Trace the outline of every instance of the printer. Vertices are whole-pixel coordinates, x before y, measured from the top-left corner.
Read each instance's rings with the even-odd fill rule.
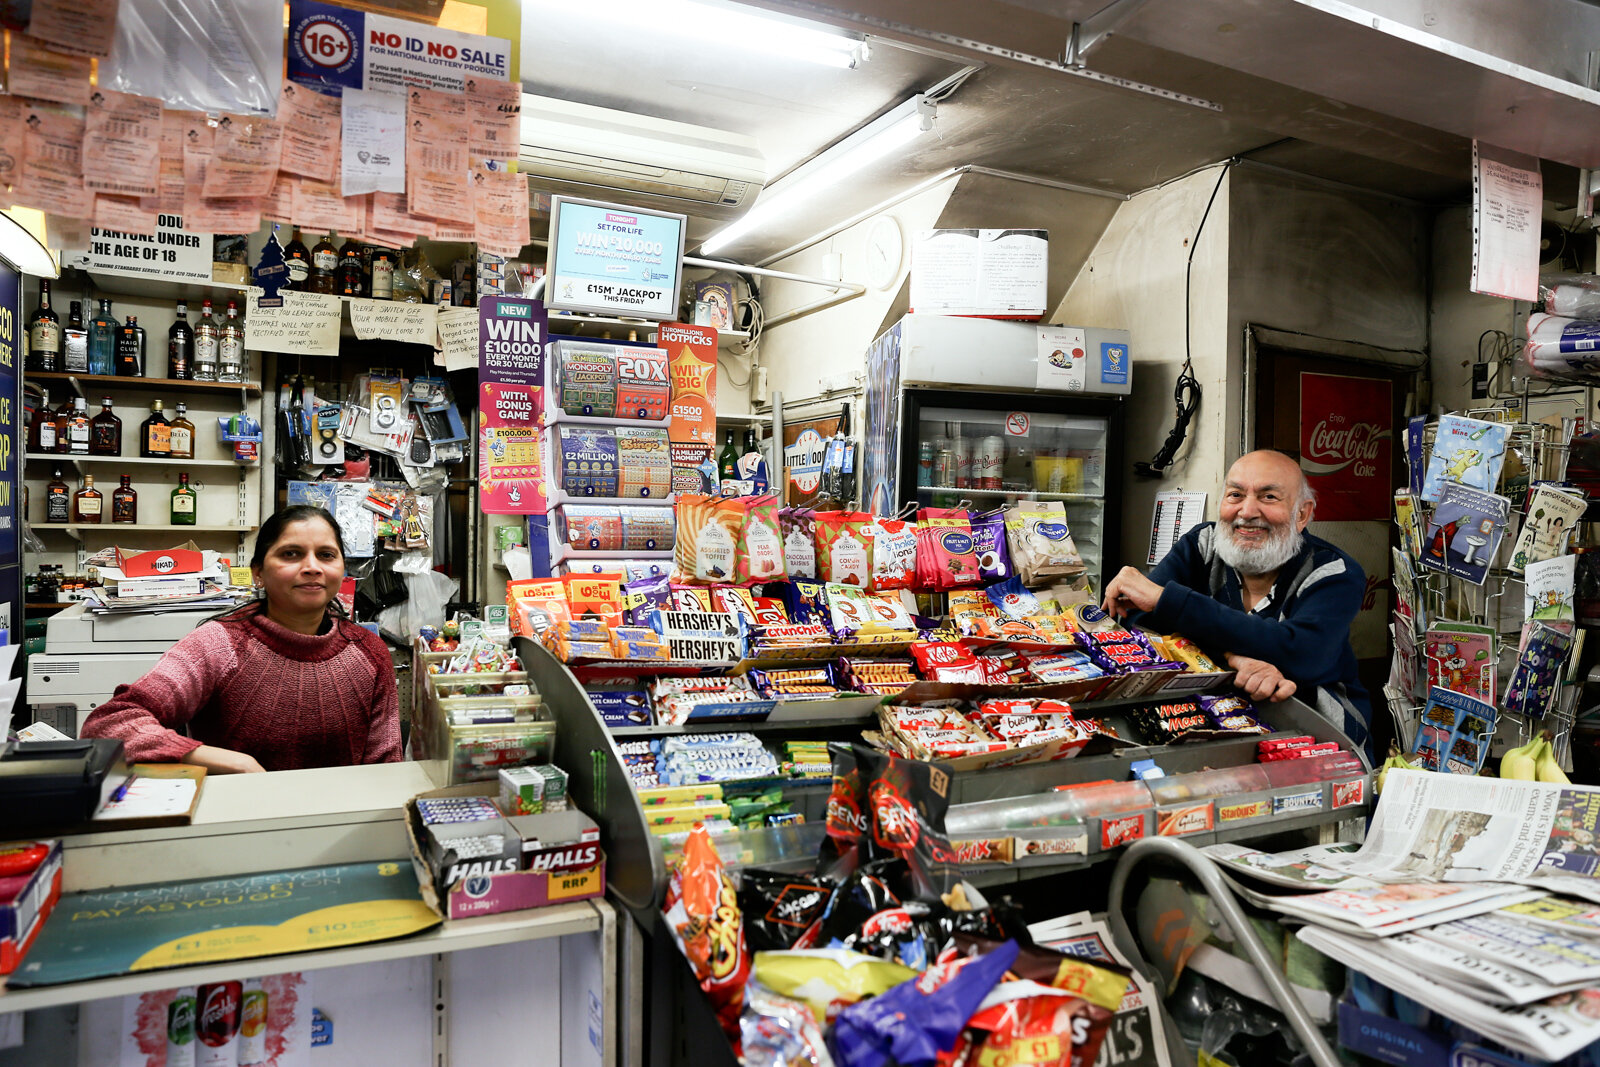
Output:
[[[216,614],[215,610],[164,611],[96,615],[83,603],[57,613],[46,622],[45,651],[27,657],[26,694],[33,721],[44,722],[72,738],[77,738],[79,725],[90,711],[109,700],[118,685],[143,677],[176,642]]]

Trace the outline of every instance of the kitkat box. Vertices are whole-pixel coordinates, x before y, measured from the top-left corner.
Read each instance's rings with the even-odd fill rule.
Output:
[[[59,899],[62,887],[62,848],[59,841],[0,843],[0,975],[10,974],[19,966]]]
[[[502,853],[464,857],[449,846],[452,838],[471,835],[471,823],[453,823],[441,833],[424,825],[416,803],[417,799],[498,795],[498,782],[483,782],[434,790],[413,798],[406,805],[408,834],[422,898],[431,908],[448,919],[459,919],[602,897],[605,890],[605,859],[597,823],[578,810],[494,819],[493,831],[505,839]]]

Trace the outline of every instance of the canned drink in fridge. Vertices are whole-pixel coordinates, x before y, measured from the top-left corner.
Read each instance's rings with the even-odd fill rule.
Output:
[[[956,460],[956,477],[953,483],[957,488],[968,488],[973,487],[973,470],[974,440],[958,436],[953,439],[952,445]]]
[[[196,1067],[196,992],[193,986],[178,989],[169,1005],[167,1017],[167,1042],[166,1067]]]
[[[238,1060],[238,1039],[240,1024],[242,985],[238,980],[198,986],[196,994],[196,1067],[236,1067]]]
[[[948,488],[955,486],[957,474],[957,461],[955,452],[949,447],[938,449],[933,460],[933,486]]]
[[[998,490],[1002,488],[1002,475],[1005,453],[1004,441],[1002,437],[996,435],[977,438],[974,449],[972,480],[971,487],[988,490]]]
[[[261,986],[260,979],[251,979],[244,982],[240,1018],[238,1057],[238,1065],[252,1065],[265,1063],[267,1059],[266,1046],[269,1000],[269,995]]]

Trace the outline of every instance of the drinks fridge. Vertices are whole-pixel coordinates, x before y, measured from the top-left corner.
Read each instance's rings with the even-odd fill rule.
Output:
[[[991,510],[1020,499],[1059,500],[1064,504],[1068,525],[1098,590],[1108,570],[1124,562],[1119,557],[1123,396],[1130,387],[1132,367],[1126,332],[1037,325],[1033,323],[909,314],[875,342],[868,355],[867,422],[862,469],[863,504],[878,514],[892,514],[905,502],[948,507],[963,502],[973,511]],[[1041,375],[1038,360],[1066,362],[1068,374],[1054,364]]]

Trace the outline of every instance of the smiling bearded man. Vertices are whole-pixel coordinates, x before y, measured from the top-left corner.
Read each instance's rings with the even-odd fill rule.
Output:
[[[1126,566],[1105,587],[1105,610],[1162,633],[1179,632],[1238,672],[1236,685],[1255,699],[1278,700],[1297,694],[1359,745],[1369,747],[1370,702],[1360,682],[1348,632],[1365,595],[1366,578],[1358,563],[1337,547],[1305,531],[1315,511],[1315,496],[1295,460],[1280,452],[1265,450],[1245,454],[1228,470],[1217,521],[1190,529],[1147,576]]]

